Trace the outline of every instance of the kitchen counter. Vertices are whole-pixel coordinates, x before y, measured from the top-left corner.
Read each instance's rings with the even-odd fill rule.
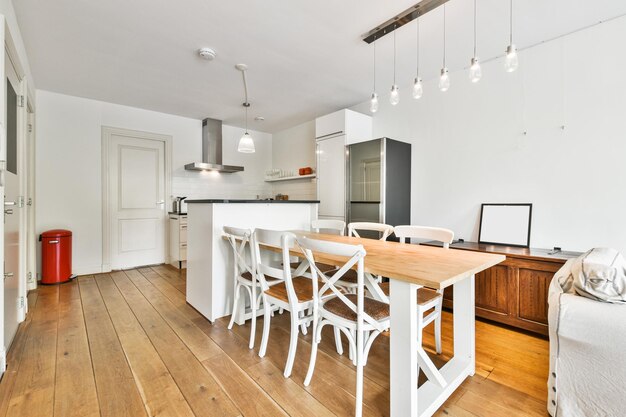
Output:
[[[229,243],[222,238],[224,226],[228,226],[252,230],[256,228],[279,230],[309,230],[312,220],[317,219],[318,200],[249,200],[207,199],[205,200],[187,200],[187,273],[186,298],[187,302],[212,322],[220,318],[231,314],[234,290],[233,285],[234,257]],[[250,314],[242,302],[235,321],[242,325],[246,316]]]
[[[290,203],[294,204],[303,203],[319,203],[319,200],[273,200],[251,199],[197,199],[195,200],[187,200],[184,202],[188,204],[209,203],[222,203],[226,204],[231,203],[255,203],[286,204]]]

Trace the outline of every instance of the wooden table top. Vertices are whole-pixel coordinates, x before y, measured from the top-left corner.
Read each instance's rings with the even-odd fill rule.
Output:
[[[397,242],[342,236],[304,231],[290,231],[299,236],[304,236],[316,239],[351,244],[362,244],[367,253],[364,259],[365,272],[390,278],[413,283],[435,289],[443,289],[465,278],[469,275],[478,273],[495,265],[505,260],[505,255],[465,251],[455,251],[432,247],[410,244],[402,244]],[[329,264],[337,263],[341,265],[347,259],[320,254],[314,254],[316,261]],[[294,255],[302,257],[300,250],[295,248],[290,252]],[[279,251],[279,248],[267,247],[271,250]]]

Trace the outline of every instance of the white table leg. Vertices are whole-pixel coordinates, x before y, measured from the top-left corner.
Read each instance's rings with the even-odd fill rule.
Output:
[[[391,279],[390,284],[390,321],[390,397],[391,417],[417,416],[418,408],[417,390],[418,374],[419,373],[417,355],[417,325],[416,306],[418,285]]]
[[[468,363],[469,371],[469,375],[473,377],[475,370],[475,295],[474,274],[468,278],[460,281],[454,284],[453,314],[454,330],[454,357]]]

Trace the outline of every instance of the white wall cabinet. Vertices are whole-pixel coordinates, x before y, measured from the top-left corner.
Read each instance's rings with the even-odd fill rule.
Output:
[[[182,215],[170,214],[169,218],[170,234],[170,263],[177,268],[181,269],[186,266],[187,254],[187,215]]]
[[[318,139],[339,135],[345,135],[346,144],[350,144],[364,142],[372,139],[372,117],[348,109],[344,109],[339,111],[317,118],[315,123],[316,137]]]

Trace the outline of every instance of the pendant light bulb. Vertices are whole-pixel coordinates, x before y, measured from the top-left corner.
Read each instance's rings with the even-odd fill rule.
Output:
[[[370,106],[369,108],[371,113],[375,113],[378,111],[379,107],[378,95],[376,93],[372,93],[371,99],[370,102]]]
[[[254,142],[252,138],[249,134],[247,130],[248,110],[249,105],[251,104],[246,101],[243,105],[245,108],[245,132],[239,140],[238,145],[237,151],[241,153],[255,153],[255,147]]]
[[[441,69],[441,73],[439,81],[439,89],[443,92],[449,91],[448,90],[450,86],[450,80],[449,73],[448,69],[444,67],[444,68]]]
[[[471,64],[469,74],[469,78],[471,82],[476,83],[481,79],[482,75],[482,70],[480,65],[479,60],[476,56],[471,59]]]
[[[516,48],[514,44],[510,44],[506,49],[505,66],[505,70],[508,72],[513,72],[517,69],[519,65],[519,61],[517,52]]]
[[[390,96],[389,95],[390,104],[395,106],[399,103],[400,99],[398,85],[394,84],[391,89]]]
[[[416,77],[414,81],[412,95],[415,100],[420,99],[423,95],[423,85],[422,80],[420,77]]]

